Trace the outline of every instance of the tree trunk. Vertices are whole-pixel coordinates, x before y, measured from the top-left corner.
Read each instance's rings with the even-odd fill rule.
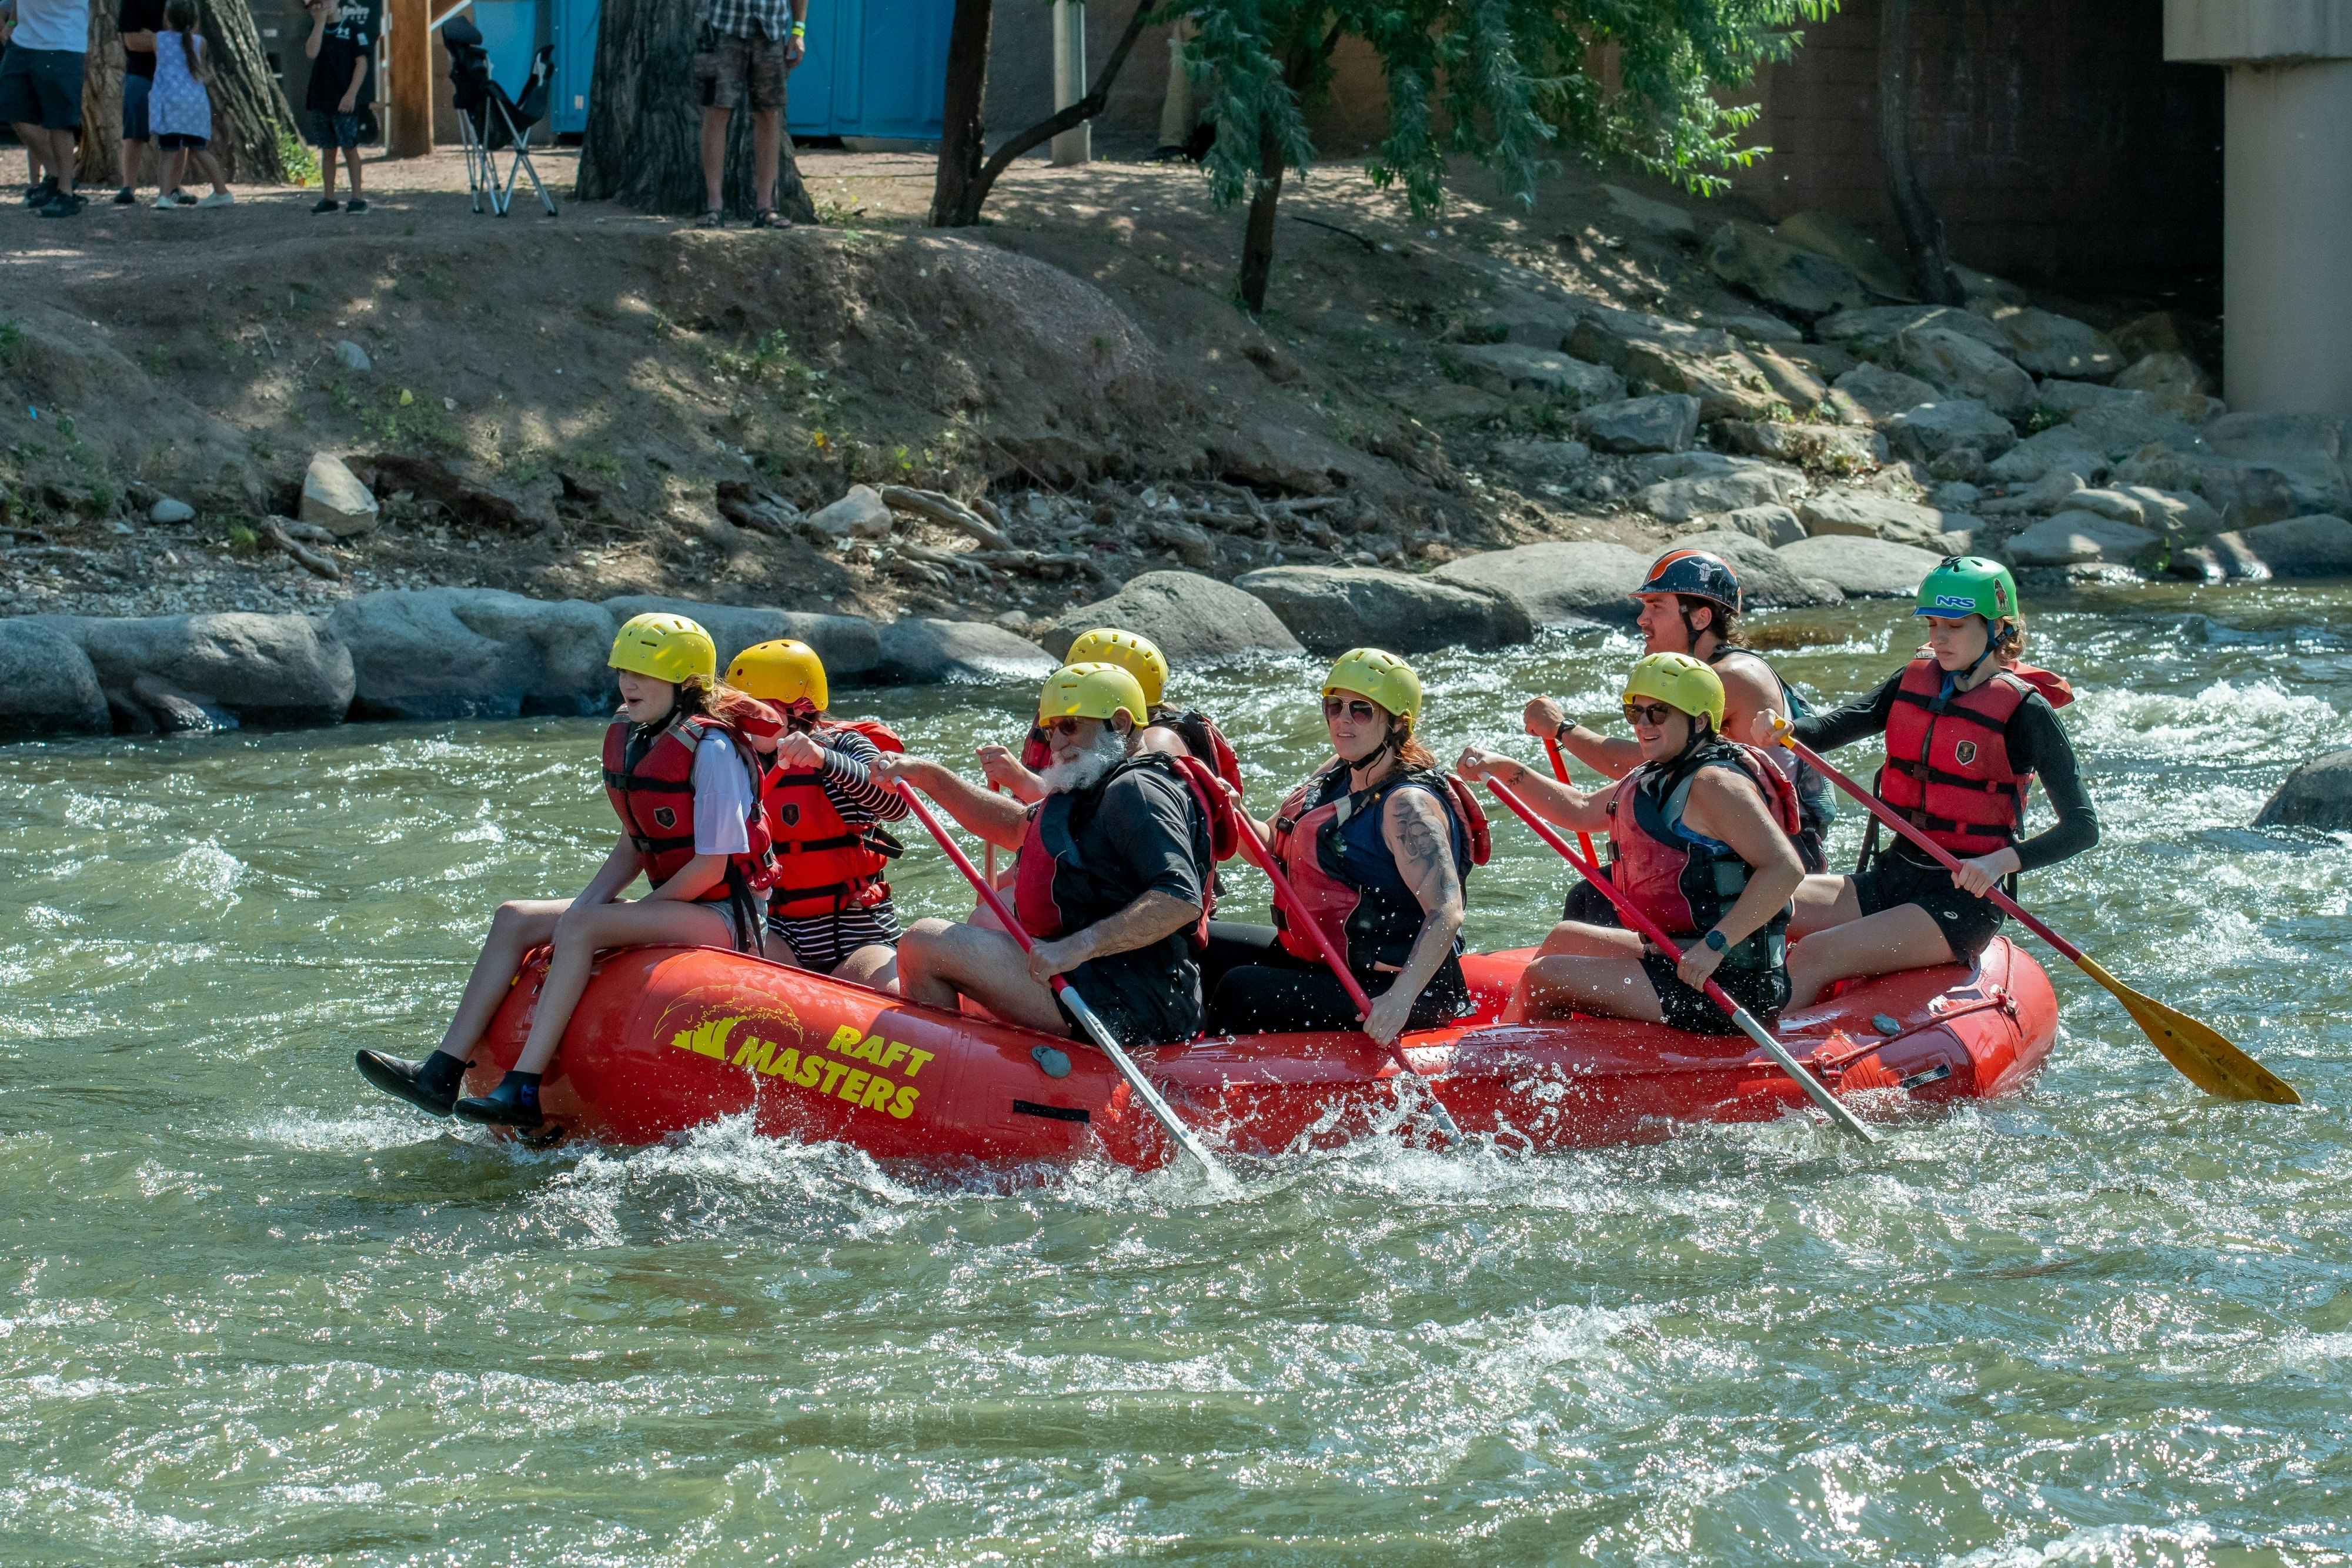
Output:
[[[102,0],[90,5],[82,109],[82,127],[75,176],[78,186],[95,188],[114,185],[119,158],[123,63],[114,5]]]
[[[682,0],[604,0],[600,20],[587,121],[574,191],[575,201],[612,200],[641,210],[684,214],[702,211],[705,189],[698,145],[701,116],[691,69],[704,8]],[[751,114],[745,109],[730,117],[721,196],[729,209],[748,217],[756,206]],[[788,131],[782,136],[774,205],[779,214],[793,223],[814,224],[817,214],[801,179]]]
[[[1948,306],[1964,304],[1964,291],[1951,269],[1943,223],[1916,163],[1912,139],[1908,73],[1910,0],[1882,0],[1878,52],[1880,142],[1890,202],[1906,243],[1913,273],[1926,299]]]
[[[1263,314],[1273,264],[1277,205],[1286,167],[1281,141],[1271,121],[1261,119],[1259,178],[1249,206],[1238,285],[1244,305],[1253,316]],[[1295,100],[1303,96],[1315,64],[1336,46],[1339,31],[1336,26],[1323,41],[1319,53],[1305,42],[1295,45],[1286,62],[1283,83]]]
[[[934,226],[961,226],[975,220],[959,215],[968,211],[976,214],[986,187],[977,198],[970,193],[981,180],[985,152],[984,99],[994,0],[957,0],[953,13],[944,82],[943,126],[929,223]]]
[[[1102,114],[1111,89],[1155,8],[1149,0],[1139,0],[1131,18],[1086,96],[1010,139],[972,177],[960,183],[959,200],[950,207],[942,201],[950,178],[948,143],[942,142],[939,177],[930,221],[934,226],[967,226],[978,223],[981,209],[998,177],[1018,158],[1041,144]],[[976,159],[980,141],[977,102],[985,87],[985,43],[983,39],[982,66],[971,88],[974,94],[973,130],[971,155]],[[954,55],[951,42],[949,92],[956,91]],[[958,20],[961,25],[962,9],[971,0],[959,0]]]

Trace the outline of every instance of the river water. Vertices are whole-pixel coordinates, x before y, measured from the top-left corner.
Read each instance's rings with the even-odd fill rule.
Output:
[[[1362,1146],[1257,1166],[1223,1203],[1180,1170],[1143,1177],[1108,1166],[951,1181],[719,1126],[656,1150],[518,1153],[369,1095],[349,1065],[357,1045],[419,1055],[437,1034],[495,900],[575,890],[611,839],[587,720],[419,726],[0,747],[0,1563],[374,1564],[1072,1562],[1142,1555],[1223,1562],[2327,1563],[2352,1560],[2352,1100],[2347,841],[2244,826],[2290,765],[2352,739],[2346,590],[2263,586],[2094,591],[2038,618],[2036,654],[2077,680],[2069,722],[2106,821],[2098,852],[2029,881],[2028,901],[2138,987],[2210,1020],[2303,1090],[2300,1109],[2203,1099],[2074,971],[2053,963],[2065,1022],[2053,1062],[2025,1096],[1898,1128],[1868,1151],[1804,1121],[1693,1131],[1650,1147],[1532,1157]],[[1594,635],[1424,661],[1440,750],[1507,738],[1531,690],[1604,716],[1633,643]],[[1243,739],[1260,810],[1315,758],[1314,670],[1304,661],[1200,674],[1178,685]],[[1763,616],[1787,672],[1822,694],[1858,691],[1908,652],[1901,605]],[[1472,887],[1478,945],[1529,942],[1557,904],[1563,869],[1513,822]],[[933,750],[1012,735],[1025,692],[846,693]],[[912,909],[950,914],[968,901],[919,847],[898,881]]]

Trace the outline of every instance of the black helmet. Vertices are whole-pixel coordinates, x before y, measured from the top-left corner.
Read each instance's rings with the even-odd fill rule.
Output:
[[[1703,550],[1686,549],[1671,551],[1655,560],[1637,594],[1667,593],[1704,600],[1737,615],[1742,608],[1741,591],[1736,572],[1722,558]]]

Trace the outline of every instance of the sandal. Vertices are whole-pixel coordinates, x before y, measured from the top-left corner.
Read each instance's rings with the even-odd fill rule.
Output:
[[[779,228],[786,225],[779,221],[775,209],[760,209],[755,214],[751,225],[755,229]]]
[[[724,214],[722,209],[713,208],[703,212],[697,220],[696,226],[706,229],[719,229],[724,227]]]

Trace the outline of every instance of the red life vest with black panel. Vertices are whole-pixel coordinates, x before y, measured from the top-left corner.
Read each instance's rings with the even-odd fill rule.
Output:
[[[1427,915],[1399,871],[1381,832],[1386,799],[1396,789],[1411,783],[1436,796],[1450,820],[1449,847],[1458,875],[1466,882],[1471,866],[1486,864],[1492,854],[1489,824],[1477,801],[1458,779],[1434,769],[1402,773],[1368,790],[1350,794],[1347,789],[1344,764],[1310,777],[1284,801],[1273,823],[1273,852],[1306,913],[1360,977],[1402,967]],[[1323,952],[1310,932],[1298,928],[1284,902],[1277,900],[1273,913],[1282,947],[1296,957],[1322,963]]]
[[[765,815],[758,801],[760,768],[741,735],[709,716],[697,715],[667,724],[648,737],[624,717],[609,727],[603,745],[603,776],[608,797],[634,846],[644,858],[644,871],[650,883],[657,889],[695,856],[692,771],[698,745],[711,732],[725,735],[754,782],[754,805],[746,819],[748,851],[730,857],[727,875],[697,896],[699,902],[726,902],[739,891],[761,891],[771,885],[774,864]]]
[[[1916,657],[1903,673],[1885,730],[1886,762],[1877,782],[1878,796],[1953,855],[1979,857],[2017,841],[2032,775],[2013,770],[2005,742],[2005,727],[2019,707],[2038,690],[2054,709],[2074,700],[2070,685],[2053,673],[2021,664],[2005,668],[1970,691],[1944,695],[1946,673],[1932,657]]]
[[[1805,828],[1794,783],[1766,755],[1750,746],[1717,737],[1669,764],[1643,763],[1628,775],[1609,798],[1612,883],[1670,936],[1688,936],[1714,928],[1746,890],[1753,868],[1729,845],[1706,837],[1685,825],[1683,819],[1690,788],[1701,771],[1714,766],[1738,772],[1756,787],[1775,823],[1796,847]],[[1785,961],[1785,934],[1791,910],[1785,904],[1773,919],[1725,953],[1723,963],[1733,967],[1777,967]]]
[[[903,853],[904,845],[877,823],[852,824],[843,818],[824,787],[821,768],[788,768],[777,764],[762,778],[762,804],[777,862],[769,906],[771,915],[795,918],[834,915],[852,907],[871,907],[889,900],[892,892],[885,877],[890,862]],[[904,743],[887,727],[875,720],[824,721],[817,729],[853,729],[885,752],[904,752]]]
[[[1068,793],[1055,793],[1029,810],[1026,835],[1016,865],[1014,912],[1023,928],[1038,940],[1054,940],[1115,913],[1077,849],[1070,821],[1071,810],[1080,802]],[[1123,772],[1140,768],[1166,769],[1184,783],[1207,827],[1213,862],[1237,853],[1241,828],[1229,800],[1216,786],[1214,776],[1197,758],[1146,751],[1119,763],[1088,796],[1096,797]],[[1203,910],[1192,936],[1196,947],[1205,946],[1215,895],[1213,867],[1202,867]]]

